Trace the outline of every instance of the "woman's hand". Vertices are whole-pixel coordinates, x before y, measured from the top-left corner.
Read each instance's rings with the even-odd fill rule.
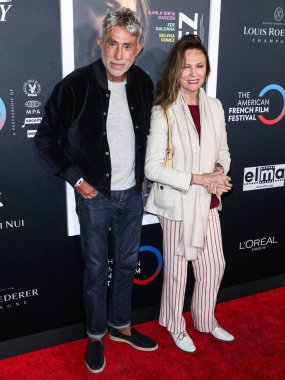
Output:
[[[222,194],[231,190],[232,186],[231,182],[231,178],[228,176],[223,174],[223,169],[219,168],[217,168],[213,173],[193,174],[193,176],[192,183],[195,184],[200,185],[206,188],[209,193],[214,194],[221,196]]]

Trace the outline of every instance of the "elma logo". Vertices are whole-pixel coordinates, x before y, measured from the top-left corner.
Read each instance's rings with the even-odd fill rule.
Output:
[[[134,280],[134,284],[139,285],[145,285],[153,281],[159,274],[161,270],[162,266],[162,256],[159,250],[156,248],[152,246],[143,246],[140,248],[140,252],[143,252],[150,253],[155,255],[157,260],[157,265],[152,272],[153,274],[144,279],[139,279],[135,278]]]
[[[6,120],[6,108],[4,103],[0,97],[0,131],[3,128]]]
[[[275,84],[271,84],[262,89],[260,93],[259,92],[259,97],[261,97],[269,91],[273,90],[277,91],[282,95],[283,99],[283,108],[280,113],[276,118],[270,120],[265,118],[263,115],[258,115],[259,120],[263,123],[267,125],[273,125],[280,121],[283,117],[285,113],[285,90],[279,85]]]
[[[244,174],[243,191],[258,190],[262,189],[280,187],[284,186],[285,168],[285,164],[281,164],[279,165],[273,165],[253,167],[245,168],[244,170]]]

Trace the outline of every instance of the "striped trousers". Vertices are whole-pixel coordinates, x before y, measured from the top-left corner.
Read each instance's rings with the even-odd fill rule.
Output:
[[[217,208],[210,210],[205,246],[199,253],[197,260],[191,262],[193,269],[195,282],[191,306],[191,312],[194,325],[194,328],[202,332],[210,332],[218,325],[214,314],[218,292],[225,268],[225,263],[222,245],[220,221]],[[187,274],[188,261],[182,256],[175,255],[175,248],[181,236],[181,222],[159,217],[163,232],[164,268],[164,276],[159,323],[169,331],[175,333],[179,333],[186,330],[186,322],[182,315],[184,303]]]

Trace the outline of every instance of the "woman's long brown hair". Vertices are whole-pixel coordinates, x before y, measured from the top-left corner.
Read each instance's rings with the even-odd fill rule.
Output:
[[[208,77],[210,70],[210,66],[208,54],[199,37],[193,34],[189,35],[185,35],[178,40],[173,46],[167,58],[160,76],[160,78],[157,84],[155,96],[154,101],[154,105],[160,105],[164,109],[165,113],[169,107],[177,98],[180,87],[180,80],[181,70],[183,65],[184,55],[185,51],[191,49],[196,49],[200,50],[204,53],[206,60],[206,77]]]

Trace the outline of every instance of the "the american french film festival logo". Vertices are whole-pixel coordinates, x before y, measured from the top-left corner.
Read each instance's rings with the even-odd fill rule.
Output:
[[[259,121],[266,125],[274,125],[281,121],[285,114],[285,91],[283,87],[277,84],[271,84],[264,87],[259,93],[257,98],[253,97],[249,91],[238,91],[237,96],[238,100],[235,106],[229,108],[228,122],[255,121],[259,120]],[[271,107],[270,100],[268,97],[268,92],[273,92],[271,91],[277,92],[278,96],[281,96],[282,102],[282,108],[275,115],[271,116]]]
[[[158,249],[152,246],[140,246],[139,257],[135,271],[134,284],[139,285],[146,285],[154,281],[161,271],[163,262],[162,254]],[[113,263],[113,259],[108,259],[108,287],[112,281]],[[143,256],[152,255],[155,260],[155,264],[147,268],[144,262]],[[148,271],[150,273],[144,273]]]
[[[270,165],[253,167],[249,167],[244,169],[243,190],[244,191],[258,190],[271,188],[282,187],[284,186],[284,182],[285,164],[280,164],[278,165]]]
[[[0,0],[0,22],[4,22],[7,21],[7,14],[10,10],[12,6],[12,0]]]

